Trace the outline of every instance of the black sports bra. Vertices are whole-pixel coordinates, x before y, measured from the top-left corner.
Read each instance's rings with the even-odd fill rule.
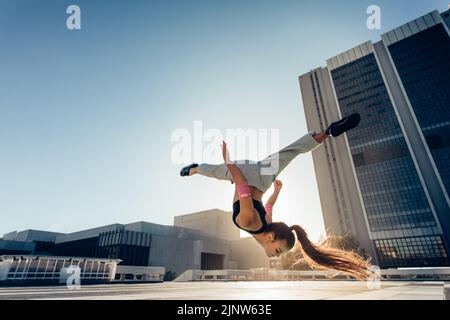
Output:
[[[251,234],[259,234],[264,232],[267,227],[266,215],[266,211],[264,207],[262,202],[257,200],[253,199],[253,204],[254,208],[258,211],[261,221],[263,225],[262,226],[259,230],[255,231],[247,230],[239,226],[237,222],[236,223],[236,219],[240,212],[240,204],[239,200],[235,201],[233,204],[233,221],[234,223],[238,228],[243,230]]]

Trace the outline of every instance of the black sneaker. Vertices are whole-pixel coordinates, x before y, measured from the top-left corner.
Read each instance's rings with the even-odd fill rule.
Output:
[[[326,129],[325,133],[334,137],[336,137],[347,131],[352,129],[356,127],[359,123],[361,118],[359,114],[358,113],[354,113],[347,116],[345,117],[340,120],[334,122]]]
[[[198,164],[194,163],[181,169],[180,174],[180,176],[189,176],[189,173],[191,168],[194,168],[198,167]]]

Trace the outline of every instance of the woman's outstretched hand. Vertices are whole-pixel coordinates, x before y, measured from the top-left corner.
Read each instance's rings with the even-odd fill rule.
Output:
[[[229,151],[228,153],[227,145],[225,141],[224,140],[222,146],[221,144],[222,149],[222,152],[223,158],[225,162],[225,164],[230,164],[233,162],[230,160]]]
[[[283,185],[281,181],[279,180],[275,180],[274,185],[275,192],[276,190],[278,193],[281,189]]]

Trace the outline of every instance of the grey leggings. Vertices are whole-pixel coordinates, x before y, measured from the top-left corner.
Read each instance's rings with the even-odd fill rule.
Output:
[[[286,147],[282,149],[277,153],[271,155],[261,161],[256,162],[248,160],[233,161],[240,169],[247,180],[248,184],[255,187],[263,192],[267,191],[278,176],[295,157],[301,153],[305,153],[311,151],[321,145],[312,137],[315,133],[314,131],[310,131],[302,137]],[[204,163],[199,165],[198,169],[198,173],[204,176],[215,178],[221,180],[227,180],[233,183],[232,177],[226,165],[226,164],[213,165]]]

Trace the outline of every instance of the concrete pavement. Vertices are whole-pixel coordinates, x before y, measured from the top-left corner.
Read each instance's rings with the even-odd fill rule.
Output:
[[[369,289],[364,282],[348,281],[281,281],[263,282],[253,281],[251,282],[191,282],[179,283],[171,282],[147,284],[126,284],[92,285],[81,286],[80,290],[70,290],[63,286],[41,287],[18,287],[0,288],[0,300],[9,299],[20,299],[79,300],[107,300],[114,299],[123,300],[160,299],[183,300],[320,300],[324,299],[365,300],[443,300],[443,282],[416,282],[382,281],[380,289]]]

